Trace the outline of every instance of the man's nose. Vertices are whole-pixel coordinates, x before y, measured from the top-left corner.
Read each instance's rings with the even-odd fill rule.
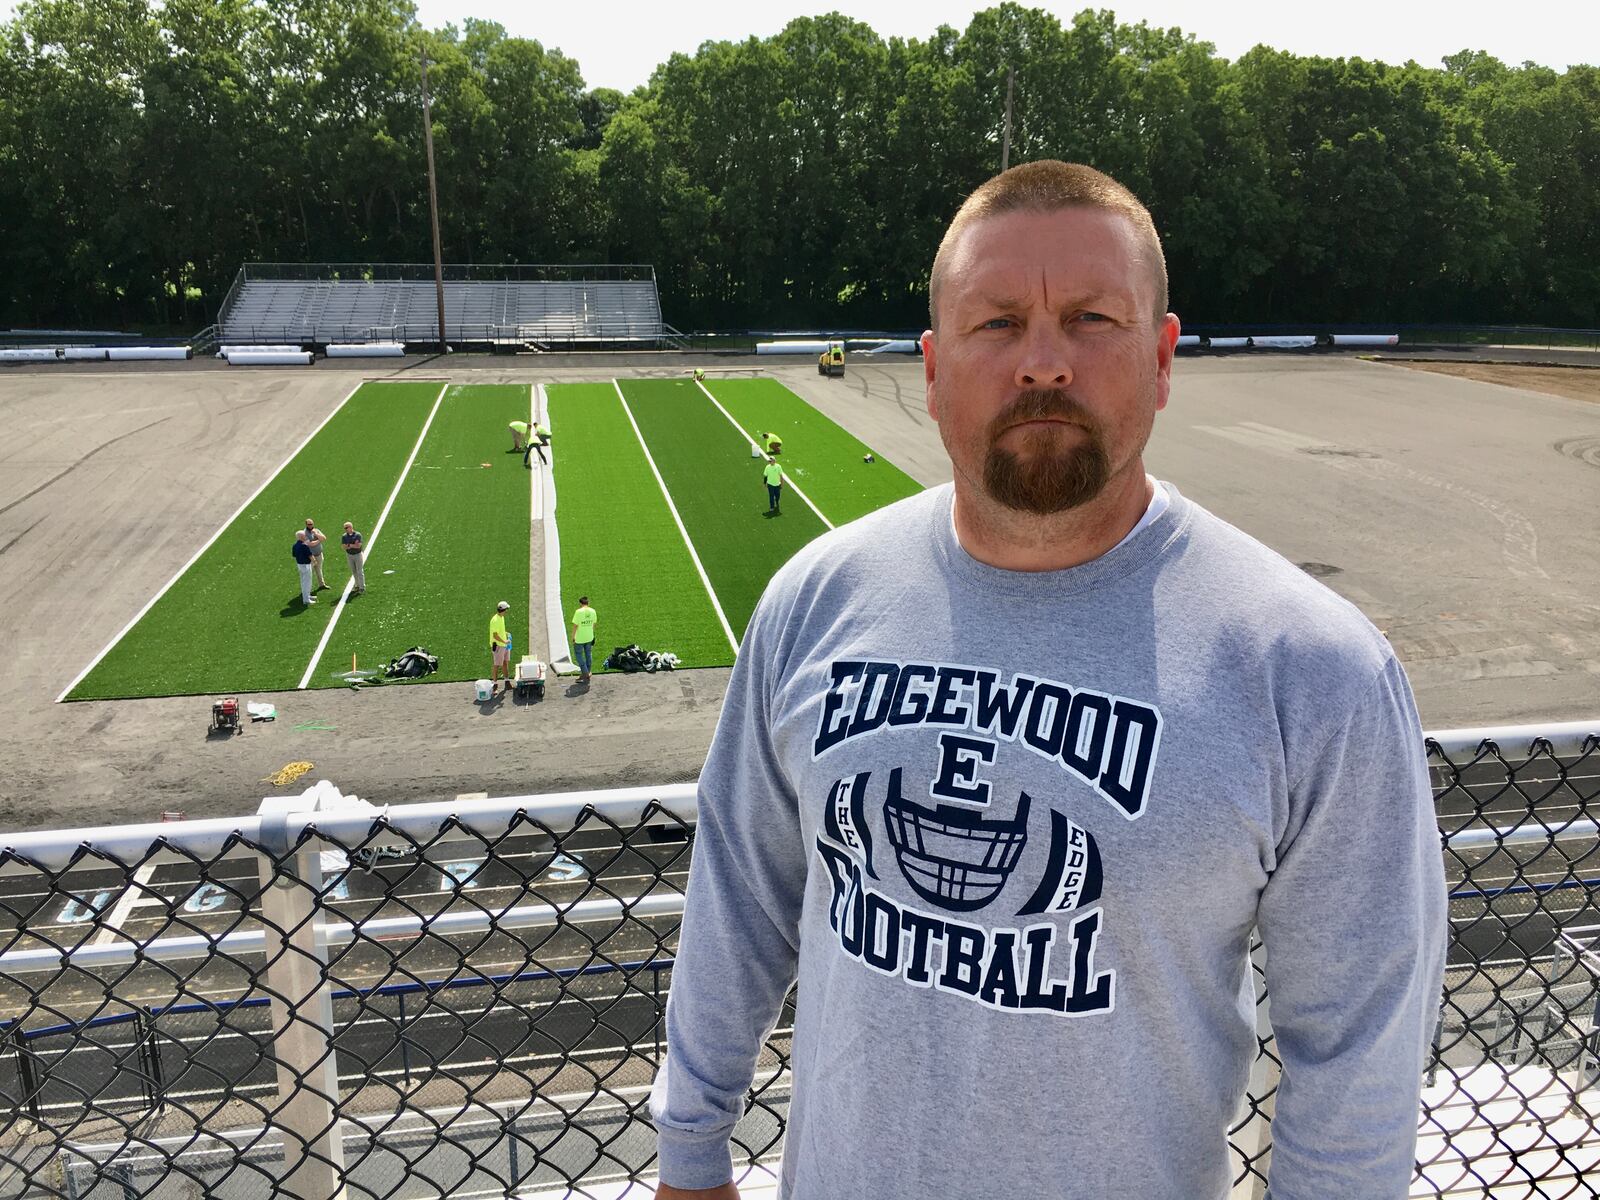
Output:
[[[1070,385],[1073,377],[1069,344],[1064,332],[1055,322],[1042,322],[1031,326],[1023,342],[1015,373],[1015,380],[1019,387],[1044,388],[1061,388]]]

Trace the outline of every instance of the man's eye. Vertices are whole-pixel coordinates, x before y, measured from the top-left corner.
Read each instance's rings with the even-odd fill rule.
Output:
[[[990,319],[983,323],[982,328],[989,329],[994,329],[1009,328],[1013,323],[1010,318],[1002,317],[997,317]]]
[[[1095,312],[1086,312],[1079,314],[1079,320],[1095,323],[1106,322],[1109,318],[1103,314]]]

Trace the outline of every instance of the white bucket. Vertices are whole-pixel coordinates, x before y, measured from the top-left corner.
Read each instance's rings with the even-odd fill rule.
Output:
[[[494,687],[493,681],[484,679],[477,679],[474,685],[474,697],[476,702],[485,702],[492,698]]]

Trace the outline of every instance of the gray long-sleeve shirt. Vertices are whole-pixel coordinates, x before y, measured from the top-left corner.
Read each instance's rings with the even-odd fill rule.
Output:
[[[791,1103],[780,1194],[793,1199],[1054,1196],[1088,1200],[1219,1200],[1228,1192],[1227,1125],[1237,1115],[1256,1041],[1247,942],[1259,927],[1284,1078],[1276,1103],[1271,1183],[1274,1200],[1382,1200],[1405,1195],[1412,1170],[1421,1075],[1439,1000],[1446,923],[1442,865],[1418,722],[1404,674],[1381,635],[1347,602],[1169,487],[1168,511],[1107,555],[1064,572],[1007,573],[972,560],[955,540],[949,487],[929,491],[817,540],[776,576],[748,629],[703,777],[688,900],[667,1014],[668,1055],[652,1096],[664,1182],[710,1188],[731,1177],[729,1142],[764,1038],[798,976]]]

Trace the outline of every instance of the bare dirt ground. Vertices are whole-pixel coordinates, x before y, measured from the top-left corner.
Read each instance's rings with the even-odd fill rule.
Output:
[[[1600,403],[1600,367],[1567,367],[1535,366],[1518,363],[1477,363],[1398,361],[1394,364],[1412,369],[1507,386],[1577,400]]]
[[[690,780],[698,774],[721,706],[729,672],[707,669],[655,676],[598,675],[589,690],[558,682],[542,703],[473,703],[468,684],[410,685],[370,692],[313,691],[272,694],[279,718],[226,740],[207,737],[211,697],[61,704],[55,698],[353,387],[366,377],[528,383],[682,374],[695,360],[680,356],[410,359],[380,366],[246,369],[204,364],[133,364],[138,370],[0,369],[0,644],[7,656],[0,696],[0,830],[65,828],[156,819],[165,810],[197,817],[246,816],[275,788],[266,778],[293,761],[314,763],[294,792],[321,778],[379,804],[439,800],[477,791],[500,797]],[[1424,372],[1395,372],[1347,356],[1182,358],[1147,458],[1151,470],[1315,574],[1385,628],[1411,675],[1425,723],[1430,729],[1600,717],[1600,583],[1588,531],[1600,492],[1600,406]],[[925,412],[921,362],[854,360],[844,380],[820,380],[812,365],[704,357],[707,369],[771,374],[928,486],[950,479],[937,430]]]

